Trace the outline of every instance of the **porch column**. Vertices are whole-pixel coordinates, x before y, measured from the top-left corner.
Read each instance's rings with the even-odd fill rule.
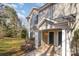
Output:
[[[66,56],[70,56],[71,55],[70,52],[70,42],[71,36],[71,32],[69,31],[67,36],[66,43]]]
[[[67,30],[63,29],[65,30],[62,30],[62,56],[70,56],[71,55],[70,52],[70,42],[71,36],[71,32],[66,29]]]
[[[66,30],[64,29],[62,29],[62,56],[66,56]]]
[[[41,40],[41,47],[43,44],[43,31],[41,31],[41,38],[40,36]]]
[[[35,32],[35,48],[38,48],[39,40],[39,36],[38,38],[39,34],[38,36],[39,32]]]
[[[57,55],[58,53],[58,47],[57,49],[58,45],[58,31],[55,31],[54,34],[54,43],[55,47],[54,48],[56,52]]]
[[[58,44],[58,32],[56,30],[54,33],[54,44],[57,48]]]

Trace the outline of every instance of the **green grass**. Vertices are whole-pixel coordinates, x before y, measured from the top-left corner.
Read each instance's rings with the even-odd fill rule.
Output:
[[[0,39],[0,56],[1,54],[5,55],[5,53],[10,52],[14,52],[15,50],[19,50],[21,45],[26,42],[24,41],[26,40],[22,39],[10,38],[3,38],[5,39]]]

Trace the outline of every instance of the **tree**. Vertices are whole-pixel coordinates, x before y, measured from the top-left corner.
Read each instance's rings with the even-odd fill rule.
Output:
[[[18,33],[22,32],[21,31],[21,24],[20,19],[19,19],[15,10],[16,9],[11,8],[13,7],[5,6],[4,4],[4,7],[2,11],[4,12],[0,13],[0,27],[4,29],[3,31],[5,31],[5,36],[17,37]],[[2,32],[2,31],[1,30],[1,32]],[[11,34],[10,35],[10,33],[11,33]]]
[[[18,17],[15,10],[12,8],[8,6],[7,7],[6,5],[4,10],[9,17],[10,21],[11,22],[7,24],[10,24],[8,26],[12,29],[9,29],[13,31],[12,32],[13,37],[16,37],[17,36],[16,32],[17,34],[17,30],[18,26],[17,28],[17,22],[20,22],[16,20],[18,20]],[[8,30],[8,32],[9,32],[9,31]],[[10,32],[11,32],[11,31],[10,30]]]
[[[74,31],[74,35],[73,40],[74,44],[72,45],[75,45],[76,50],[76,54],[78,54],[78,46],[79,34],[79,29],[78,29]]]

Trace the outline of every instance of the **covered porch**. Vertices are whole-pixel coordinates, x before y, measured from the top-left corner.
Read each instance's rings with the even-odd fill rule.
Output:
[[[54,21],[47,19],[44,21],[43,20],[40,24],[39,23],[37,27],[40,29],[35,32],[36,37],[35,35],[36,39],[35,37],[36,41],[37,42],[38,40],[38,43],[36,43],[36,47],[39,48],[37,47],[43,46],[44,47],[46,45],[51,46],[52,44],[53,47],[54,48],[50,49],[51,51],[53,49],[54,53],[54,56],[56,54],[60,56],[62,55],[65,56],[70,56],[71,55],[70,52],[70,46],[71,34],[70,36],[71,32],[70,24],[67,20],[63,21],[65,19],[57,19],[61,21],[56,21],[52,20]]]
[[[39,40],[36,40],[36,47],[38,49],[41,47],[43,48],[43,51],[45,51],[45,50],[47,51],[48,50],[47,54],[48,53],[48,55],[50,55],[50,53],[53,53],[53,55],[58,55],[58,56],[61,56],[61,55],[66,56],[67,55],[67,56],[70,55],[70,40],[68,36],[68,30],[65,29],[51,29],[51,30],[43,30],[35,33],[38,33],[38,36],[36,36]],[[38,41],[38,42],[37,41]],[[49,48],[50,48],[50,49]],[[47,49],[47,50],[46,50]],[[49,49],[49,50],[48,49]]]

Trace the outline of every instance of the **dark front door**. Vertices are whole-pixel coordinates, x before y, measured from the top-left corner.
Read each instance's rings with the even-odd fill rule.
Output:
[[[54,32],[49,32],[49,44],[54,44]]]

